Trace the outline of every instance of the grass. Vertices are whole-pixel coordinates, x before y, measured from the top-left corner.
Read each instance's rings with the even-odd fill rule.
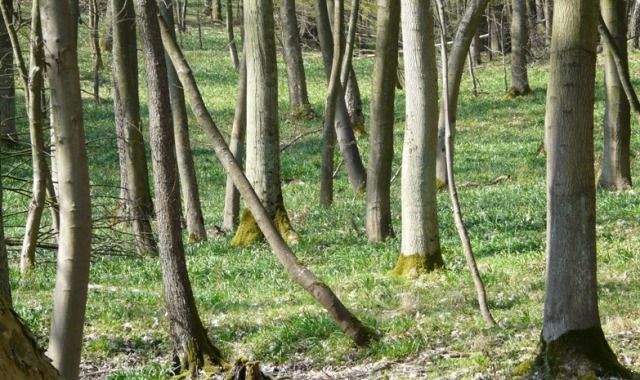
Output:
[[[490,306],[504,329],[488,328],[477,310],[475,293],[454,225],[447,193],[438,197],[442,246],[447,269],[410,280],[389,277],[401,248],[399,238],[371,245],[358,232],[364,232],[364,197],[351,191],[344,168],[337,176],[334,206],[330,209],[318,207],[321,136],[316,134],[306,136],[282,153],[283,195],[293,224],[303,239],[294,249],[302,261],[329,285],[352,311],[381,334],[382,339],[365,349],[357,349],[314,301],[286,275],[275,257],[264,244],[238,250],[229,246],[230,235],[187,247],[187,261],[200,315],[213,341],[229,357],[240,355],[262,361],[269,368],[311,370],[346,368],[380,362],[392,362],[389,378],[408,378],[419,373],[430,378],[510,378],[513,371],[532,356],[540,336],[545,280],[545,158],[537,154],[543,131],[547,69],[543,64],[532,64],[529,73],[534,95],[513,100],[505,97],[501,62],[494,61],[477,68],[481,95],[471,96],[469,77],[463,79],[456,142],[456,171],[463,211],[488,292]],[[171,347],[162,302],[161,274],[158,261],[136,257],[129,236],[106,228],[116,209],[119,179],[112,115],[110,74],[104,71],[101,104],[94,104],[88,92],[84,99],[92,188],[98,229],[92,263],[83,360],[83,373],[111,379],[166,379],[171,359]],[[601,318],[607,338],[622,362],[636,372],[640,371],[640,314],[637,307],[640,290],[639,256],[640,200],[634,190],[621,193],[599,192],[597,220]],[[183,36],[185,53],[214,119],[228,137],[233,116],[237,75],[230,65],[223,28],[205,27],[205,50],[197,49],[195,29]],[[18,250],[11,250],[10,259],[16,310],[45,347],[51,315],[51,298],[55,274],[54,252],[39,250],[37,270],[27,279],[20,279]],[[221,224],[225,176],[205,137],[190,114],[193,148],[207,229]],[[305,131],[321,127],[321,120],[285,122],[288,111],[285,69],[279,62],[281,139],[284,144]],[[28,197],[13,191],[5,191],[6,235],[12,239],[21,238]],[[326,90],[319,53],[305,52],[310,97],[316,112],[321,113]],[[369,103],[373,60],[370,56],[354,59],[365,104]],[[404,91],[397,91],[394,171],[399,167],[402,144]],[[30,178],[28,159],[4,156],[2,172],[20,178]],[[600,157],[604,98],[600,71],[596,102],[596,154]],[[400,237],[400,180],[392,184],[393,227]],[[80,54],[84,88],[90,90],[90,53]],[[7,177],[3,185],[29,192],[30,184]],[[631,52],[631,73],[639,68],[640,53]],[[368,140],[358,141],[363,157],[367,158]],[[511,178],[491,186],[488,181],[506,174]],[[632,153],[640,150],[640,140],[633,134]],[[637,159],[632,162],[633,178],[640,175]],[[408,374],[392,368],[413,368]]]

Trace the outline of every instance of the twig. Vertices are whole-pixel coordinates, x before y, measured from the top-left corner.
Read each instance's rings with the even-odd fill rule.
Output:
[[[390,182],[391,183],[393,183],[398,176],[400,175],[402,167],[402,166],[401,164],[392,178]]]
[[[341,160],[337,166],[334,172],[333,177],[334,178],[336,178],[338,173],[342,166],[344,162],[344,160]]]
[[[319,129],[315,129],[304,132],[299,135],[295,137],[288,143],[281,146],[280,147],[280,152],[282,152],[291,146],[296,142],[306,136],[316,133],[322,132],[322,128],[317,128]]]

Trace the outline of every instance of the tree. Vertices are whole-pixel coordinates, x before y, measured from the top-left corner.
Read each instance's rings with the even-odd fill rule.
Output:
[[[8,261],[8,254],[6,248],[4,232],[3,201],[3,195],[2,176],[0,173],[0,305],[11,305],[12,303],[9,266]],[[0,161],[0,171],[2,166]],[[2,150],[0,145],[0,152]]]
[[[11,41],[6,23],[0,23],[0,140],[13,140],[17,139],[16,117],[15,90],[14,71],[14,58]],[[13,7],[13,0],[0,0],[8,11],[12,19]]]
[[[288,77],[289,100],[290,106],[290,119],[309,118],[313,118],[316,116],[309,102],[306,79],[299,35],[299,29],[296,14],[295,0],[284,0],[281,9],[281,16],[282,30],[283,54],[286,65]]]
[[[555,378],[590,377],[604,373],[629,377],[630,373],[619,364],[603,333],[598,309],[596,247],[593,133],[593,122],[597,27],[599,0],[580,1],[557,0],[551,49],[550,75],[547,95],[545,127],[547,134],[547,275],[540,357]]]
[[[233,13],[232,0],[226,0],[226,21],[227,35],[228,37],[230,54],[234,68],[237,70],[240,68],[240,62],[239,60],[237,46],[234,35],[233,22]]]
[[[180,209],[180,197],[177,188],[178,180],[176,152],[169,96],[169,83],[157,15],[159,11],[156,0],[136,0],[134,4],[136,9],[137,22],[141,37],[147,77],[147,90],[149,101],[149,124],[151,137],[150,141],[153,165],[158,231],[158,244],[162,275],[164,299],[170,334],[173,343],[174,361],[180,371],[194,374],[206,365],[220,365],[224,363],[221,353],[210,341],[198,313],[188,275],[181,232]]]
[[[53,301],[53,309],[48,354],[64,378],[78,378],[88,286],[91,248],[92,220],[90,190],[79,71],[74,29],[69,2],[43,0],[39,3],[45,47],[45,57],[51,93],[51,108],[55,141],[60,211],[60,224],[56,279]]]
[[[404,49],[404,55],[406,87],[406,120],[402,161],[401,205],[402,209],[402,251],[392,275],[411,276],[445,266],[441,254],[437,207],[437,192],[435,172],[437,137],[438,83],[435,55],[433,27],[433,18],[429,1],[425,3],[419,0],[403,0],[401,4],[402,14],[402,37]]]
[[[399,26],[400,22],[400,2],[396,0],[378,0],[376,54],[373,81],[371,113],[370,140],[366,201],[366,228],[369,241],[374,242],[384,241],[388,237],[393,235],[393,230],[391,224],[390,191],[391,167],[393,156],[393,138],[395,90],[397,79]]]
[[[47,358],[42,349],[36,344],[31,333],[23,324],[18,317],[11,309],[8,303],[0,300],[0,329],[3,335],[3,338],[0,344],[0,378],[4,379],[21,380],[43,379],[50,380],[63,379],[51,363],[51,359]]]
[[[146,151],[140,117],[140,105],[139,98],[137,38],[135,17],[133,2],[125,0],[111,0],[113,10],[113,57],[114,109],[121,167],[122,188],[126,190],[123,195],[126,210],[131,221],[136,243],[137,251],[140,255],[157,255],[157,247],[151,225],[151,219],[153,215],[153,206],[147,164]]]
[[[636,0],[632,2],[633,4],[632,12],[630,16],[630,30],[632,45],[633,49],[638,49],[640,46],[639,42],[640,32],[640,1]]]
[[[614,190],[621,190],[631,187],[630,152],[631,129],[630,112],[630,106],[621,81],[613,54],[608,44],[604,44],[605,68],[605,94],[606,98],[605,107],[603,153],[601,174],[598,183],[599,188]],[[626,29],[626,8],[624,2],[609,0],[601,0],[601,7],[602,16],[607,27],[614,40],[620,54],[625,72],[628,71],[627,42]]]
[[[529,35],[527,23],[527,9],[525,0],[512,0],[511,38],[511,88],[508,95],[515,97],[525,95],[531,92],[528,81],[527,66],[527,58],[529,42]]]
[[[244,3],[245,47],[245,59],[247,63],[247,93],[252,95],[247,97],[247,133],[246,170],[247,176],[271,218],[275,222],[284,238],[289,242],[297,240],[297,235],[291,227],[284,205],[281,187],[280,165],[277,74],[273,6],[272,0],[249,0]],[[238,246],[250,245],[262,238],[262,234],[250,212],[246,209],[231,244]]]

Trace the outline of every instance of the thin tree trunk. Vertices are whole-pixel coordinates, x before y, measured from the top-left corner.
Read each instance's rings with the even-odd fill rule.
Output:
[[[197,181],[194,161],[190,142],[188,120],[184,94],[175,69],[166,55],[166,64],[168,73],[171,108],[175,138],[175,144],[179,175],[179,181],[185,208],[185,215],[190,242],[201,242],[207,239]],[[172,3],[168,0],[159,2],[160,11],[166,23],[170,25],[175,35],[172,7]]]
[[[88,166],[82,107],[82,102],[75,36],[73,32],[75,20],[67,2],[40,0],[40,10],[45,47],[45,56],[50,88],[55,141],[60,205],[60,225],[56,280],[53,301],[53,311],[48,354],[63,377],[70,379],[78,378],[88,287],[91,247],[92,221]]]
[[[134,4],[136,8],[137,22],[140,32],[147,77],[147,89],[149,100],[149,122],[151,138],[159,242],[158,246],[161,266],[164,298],[170,334],[173,344],[174,360],[182,372],[187,372],[194,375],[206,365],[222,365],[224,361],[219,351],[210,341],[198,313],[188,275],[181,232],[180,210],[181,206],[179,193],[176,189],[178,181],[176,150],[172,124],[168,77],[157,16],[159,11],[155,0],[136,0]]]
[[[529,42],[529,34],[527,25],[526,8],[525,0],[512,0],[511,40],[511,88],[508,94],[513,97],[526,95],[531,92],[528,81],[527,66],[527,58]]]
[[[544,4],[545,8],[544,7],[545,19],[546,43],[547,47],[550,48],[551,46],[551,42],[553,22],[553,18],[554,0],[544,0]]]
[[[631,187],[632,183],[630,165],[630,155],[631,131],[630,108],[625,92],[622,75],[619,75],[615,59],[610,44],[604,42],[605,70],[605,107],[603,153],[601,174],[598,183],[599,188],[618,191]],[[624,3],[617,0],[601,0],[601,9],[602,19],[610,34],[621,56],[622,69],[623,73],[628,72],[626,21],[626,8]]]
[[[103,64],[99,40],[99,24],[101,9],[98,0],[90,0],[90,26],[89,24],[91,44],[93,57],[93,94],[95,103],[99,103],[100,99],[99,90],[100,92],[100,71],[102,70]]]
[[[636,49],[640,48],[639,39],[640,41],[640,0],[635,0],[634,3],[632,13],[630,17],[631,18],[630,23],[630,35],[632,43],[632,49]]]
[[[232,61],[234,69],[238,70],[240,66],[237,47],[234,35],[233,22],[232,0],[226,0],[226,24],[227,32],[230,54]]]
[[[16,116],[15,91],[14,70],[14,54],[11,41],[10,34],[7,27],[9,25],[13,25],[13,0],[1,0],[3,8],[6,8],[10,22],[6,18],[4,23],[0,23],[0,144],[2,140],[13,141],[17,139]]]
[[[222,22],[222,1],[220,0],[213,0],[214,7],[213,12],[213,21],[218,22]]]
[[[140,255],[157,255],[158,251],[151,224],[151,219],[153,215],[153,205],[147,165],[146,151],[140,118],[140,108],[138,88],[138,61],[136,23],[133,2],[126,0],[111,0],[114,11],[113,24],[113,58],[114,94],[114,107],[116,115],[116,127],[120,149],[121,173],[123,173],[121,185],[126,190],[124,199],[132,225],[137,250]]]
[[[245,200],[247,207],[255,218],[267,241],[289,275],[324,307],[345,333],[359,346],[366,346],[375,338],[370,329],[364,326],[342,303],[327,285],[320,280],[301,263],[281,236],[268,213],[237,162],[233,157],[223,138],[207,110],[196,84],[192,72],[175,42],[165,28],[161,28],[164,45],[176,67],[199,124],[203,128],[219,159],[225,170],[232,179]]]
[[[12,300],[10,282],[10,276],[8,260],[8,254],[6,248],[4,232],[3,202],[3,192],[1,168],[2,164],[0,159],[0,304],[11,306],[12,304]],[[0,144],[0,154],[2,150],[2,146]]]

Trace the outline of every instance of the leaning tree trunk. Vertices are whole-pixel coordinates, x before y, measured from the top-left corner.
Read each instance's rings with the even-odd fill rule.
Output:
[[[596,241],[596,217],[593,139],[597,25],[599,0],[589,0],[578,2],[570,0],[557,0],[556,6],[547,97],[545,127],[547,134],[547,273],[543,328],[541,336],[540,357],[555,378],[594,377],[601,373],[630,377],[630,373],[619,364],[602,331],[598,307]]]
[[[4,379],[19,380],[31,380],[35,379],[58,380],[63,378],[54,367],[49,359],[35,341],[32,334],[23,323],[18,316],[11,309],[10,305],[0,300],[0,331],[2,331],[3,337],[0,344],[0,378]]]
[[[136,24],[133,3],[127,0],[111,0],[113,9],[113,65],[114,87],[114,105],[116,116],[116,132],[118,136],[121,172],[126,174],[121,186],[126,189],[124,201],[130,218],[136,243],[137,252],[141,255],[157,255],[157,248],[151,225],[151,219],[153,215],[153,206],[147,164],[146,151],[140,118],[140,108],[138,88],[138,61]]]
[[[297,258],[280,234],[238,163],[233,157],[222,136],[205,107],[204,102],[195,82],[194,76],[175,41],[170,36],[165,26],[162,37],[165,46],[178,70],[179,75],[198,121],[205,132],[225,170],[232,179],[245,200],[247,207],[256,218],[256,222],[279,260],[289,275],[324,307],[344,332],[360,347],[368,345],[375,337],[370,329],[365,326],[346,308],[329,287],[325,284],[304,266]]]
[[[449,57],[448,72],[448,80],[449,118],[454,138],[455,132],[456,118],[460,86],[463,71],[470,45],[486,8],[489,0],[472,0],[468,5],[463,17],[460,21]],[[438,142],[436,168],[436,176],[439,189],[443,187],[447,184],[447,170],[445,148],[445,126],[444,109],[441,105],[439,117]]]
[[[176,151],[171,114],[168,78],[157,15],[159,11],[156,0],[135,0],[138,25],[140,31],[147,77],[147,89],[149,100],[149,122],[151,138],[158,232],[158,244],[161,267],[165,306],[171,339],[173,343],[174,359],[182,372],[188,372],[193,375],[207,365],[221,365],[224,361],[219,351],[210,341],[198,313],[188,275],[181,232],[180,210],[181,206],[179,192],[175,191],[178,183]]]
[[[364,192],[366,188],[366,170],[362,161],[357,144],[354,132],[347,109],[344,97],[338,97],[336,107],[336,117],[335,124],[337,140],[349,177],[352,188],[357,192]],[[333,56],[334,45],[326,0],[317,0],[318,22],[318,30],[326,78],[330,79]]]
[[[529,35],[527,23],[527,12],[525,0],[512,0],[511,38],[511,87],[509,93],[510,96],[514,97],[526,95],[531,92],[528,81],[527,64],[527,58],[529,42]]]
[[[190,242],[201,242],[207,239],[195,169],[189,134],[188,119],[184,94],[175,70],[167,55],[166,63],[169,81],[169,89],[171,104],[171,112],[175,137],[176,153],[180,178],[179,180],[185,207],[185,216]],[[175,34],[173,14],[173,1],[160,1],[159,5],[161,14],[168,25],[170,25]]]
[[[604,43],[605,69],[605,93],[606,97],[605,106],[603,153],[601,173],[598,183],[599,188],[618,191],[631,187],[630,154],[631,127],[629,102],[625,93],[612,52],[608,45]],[[628,71],[626,24],[626,8],[623,2],[615,0],[601,0],[601,12],[606,26],[614,40],[620,53],[624,72]]]
[[[275,37],[272,0],[249,0],[244,3],[245,57],[247,64],[247,95],[247,133],[246,170],[247,176],[266,209],[271,219],[275,221],[283,237],[290,242],[296,241],[297,235],[291,227],[284,205],[281,186],[279,139],[278,100],[278,84],[276,60]],[[246,209],[232,243],[236,246],[244,246],[253,244],[262,238],[262,234],[250,212]]]
[[[390,188],[393,154],[393,139],[395,88],[397,81],[399,27],[400,21],[400,2],[396,0],[378,0],[376,51],[375,66],[373,77],[370,134],[370,141],[366,201],[366,228],[369,242],[379,242],[394,234],[391,223]]]
[[[15,91],[14,70],[14,57],[13,50],[8,30],[5,21],[0,24],[0,143],[4,140],[12,141],[17,139]],[[9,15],[13,19],[13,0],[0,0],[8,11]]]
[[[78,377],[88,288],[91,247],[92,221],[88,165],[83,118],[82,102],[76,45],[69,3],[49,0],[40,0],[40,10],[45,47],[45,57],[51,93],[51,104],[54,123],[60,214],[60,224],[56,282],[53,299],[53,312],[48,353],[62,376],[69,379]]]
[[[441,251],[439,234],[435,169],[437,138],[438,82],[433,29],[433,19],[429,0],[424,5],[422,0],[403,0],[401,4],[406,87],[406,122],[403,148],[401,188],[402,226],[401,254],[392,274],[403,276],[415,276],[444,266]]]
[[[306,78],[299,35],[299,29],[296,14],[295,0],[284,0],[281,11],[283,54],[287,69],[290,109],[289,120],[312,118],[316,116],[310,104],[308,96]]]

